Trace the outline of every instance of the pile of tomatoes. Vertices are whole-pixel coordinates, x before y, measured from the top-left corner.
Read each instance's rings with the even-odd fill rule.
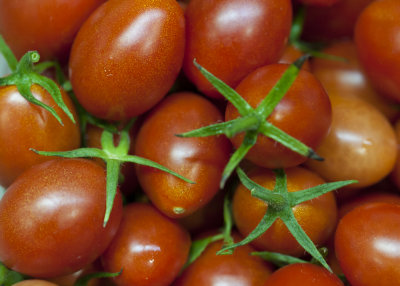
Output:
[[[400,0],[145,0],[45,0],[37,1],[0,0],[0,49],[5,61],[0,66],[0,145],[0,184],[3,189],[0,204],[0,285],[130,285],[134,286],[309,285],[400,285],[400,163],[398,152],[400,137]]]

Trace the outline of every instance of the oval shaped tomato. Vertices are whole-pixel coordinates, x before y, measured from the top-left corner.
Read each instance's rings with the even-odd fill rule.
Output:
[[[145,192],[156,207],[170,217],[180,217],[187,216],[206,204],[218,191],[223,169],[228,161],[231,149],[230,141],[225,136],[216,136],[196,138],[180,138],[175,135],[213,124],[223,120],[221,113],[213,104],[203,97],[193,93],[183,92],[168,96],[153,109],[144,120],[136,138],[135,154],[154,161],[195,182],[195,184],[191,184],[164,172],[153,168],[137,165],[137,176],[140,184]]]
[[[0,202],[0,259],[7,267],[30,276],[44,278],[54,277],[74,272],[84,267],[95,260],[106,248],[117,231],[122,215],[122,201],[118,190],[110,218],[106,227],[102,227],[106,208],[106,177],[105,170],[94,162],[84,159],[58,159],[36,165],[25,172],[9,187]]]
[[[301,227],[314,243],[321,246],[332,234],[336,226],[337,218],[337,208],[335,198],[333,193],[328,193],[311,200],[302,203],[292,208],[295,217]],[[252,196],[249,190],[241,184],[236,189],[233,197],[232,206],[234,220],[238,229],[243,236],[247,236],[260,222],[267,210],[268,204],[261,200]],[[287,228],[281,220],[277,219],[265,233],[250,243],[258,249],[282,253],[297,256],[304,254],[304,250],[290,233]],[[326,182],[316,174],[304,168],[297,167],[284,170],[287,177],[287,187],[289,192],[295,192],[319,185]],[[254,168],[248,172],[249,178],[269,190],[273,190],[275,183],[275,176],[272,170],[261,168]]]
[[[371,285],[389,286],[400,284],[400,270],[398,266],[400,262],[400,205],[396,204],[380,203],[370,203],[356,208],[344,216],[340,221],[337,228],[335,236],[335,249],[337,258],[346,277],[352,286],[373,286]]]
[[[353,179],[359,182],[351,185],[345,188],[360,188],[372,185],[380,181],[390,173],[395,164],[397,153],[397,142],[394,130],[387,118],[373,106],[360,99],[352,97],[342,97],[337,96],[331,97],[333,116],[332,125],[327,137],[323,141],[315,151],[326,160],[319,162],[312,160],[307,160],[307,166],[319,174],[327,181],[336,181]]]
[[[18,58],[19,58],[28,51],[35,50],[39,52],[42,60],[58,59],[63,61],[67,60],[73,40],[81,25],[98,6],[105,2],[105,0],[79,0],[75,1],[63,0],[43,0],[39,1],[31,0],[24,0],[23,2],[16,0],[0,0],[0,33]]]
[[[117,234],[101,258],[104,268],[108,272],[119,272],[122,268],[122,274],[114,278],[117,285],[126,286],[134,285],[141,286],[166,286],[171,284],[185,263],[188,257],[190,246],[190,237],[187,231],[176,222],[162,214],[153,206],[149,204],[137,203],[133,203],[125,206],[123,218]]]
[[[222,255],[215,254],[223,247],[223,241],[221,240],[211,243],[197,259],[183,271],[179,278],[174,282],[173,286],[201,286],[240,285],[253,286],[262,285],[271,274],[272,270],[271,265],[260,258],[250,254],[255,250],[249,245],[240,246],[236,248],[232,254]],[[233,233],[233,239],[237,242],[242,239],[237,233]]]
[[[325,137],[329,129],[331,122],[331,107],[329,98],[319,81],[310,73],[302,69],[298,76],[286,94],[267,119],[273,125],[312,148],[316,148]],[[256,143],[246,155],[246,158],[255,164],[263,167],[274,168],[283,168],[296,166],[306,161],[307,158],[294,152],[273,140],[262,135],[259,135]],[[258,69],[249,75],[237,86],[236,90],[254,109],[262,101],[287,69],[289,65],[285,64],[273,64]],[[228,103],[225,114],[226,121],[237,118],[239,114],[236,108],[230,103]],[[237,149],[241,144],[244,137],[243,132],[231,138],[233,144]]]
[[[359,58],[362,65],[369,79],[378,92],[398,102],[400,101],[400,43],[397,39],[400,32],[400,2],[397,0],[384,0],[373,2],[365,8],[359,17],[355,29],[355,41]]]
[[[51,113],[41,107],[28,102],[25,98],[22,97],[15,86],[8,86],[0,87],[0,185],[7,187],[24,171],[36,164],[54,159],[52,158],[38,155],[29,149],[32,148],[42,151],[65,151],[74,149],[79,147],[80,143],[80,133],[78,123],[74,124],[62,110],[55,103],[48,92],[38,85],[31,86],[31,92],[37,99],[46,104],[53,107],[62,120],[64,127],[59,123]],[[66,93],[61,89],[63,99],[69,109],[77,120],[76,112],[72,102]]]
[[[331,273],[326,269],[320,266],[315,265],[310,263],[298,263],[294,264],[291,264],[283,267],[274,272],[268,279],[264,285],[265,286],[294,286],[292,285],[301,286],[343,286],[343,283],[335,274]]]
[[[193,64],[194,58],[201,65],[233,88],[248,74],[260,66],[277,62],[282,54],[289,35],[292,18],[292,11],[291,0],[191,0],[188,5],[185,12],[187,29],[186,30],[186,44],[183,68],[187,76],[198,88],[202,93],[215,98],[224,98],[217,91],[203,76]]]
[[[355,97],[360,98],[370,103],[387,116],[391,121],[398,117],[399,112],[395,106],[395,102],[381,96],[373,89],[366,76],[361,68],[358,58],[355,43],[350,40],[343,40],[341,41],[337,41],[321,51],[327,54],[345,58],[347,62],[320,58],[313,58],[311,62],[312,72],[320,81],[326,90],[329,96],[334,96]]]
[[[292,208],[295,218],[302,228],[314,243],[321,246],[331,235],[336,227],[337,213],[337,209],[335,197],[331,192],[300,204]],[[259,199],[252,196],[249,190],[241,184],[236,188],[233,198],[232,205],[233,216],[237,227],[242,235],[246,236],[256,227],[263,217],[268,208],[268,204]],[[295,256],[299,256],[304,254],[304,250],[290,233],[282,221],[278,218],[265,233],[250,243],[258,249],[283,253]],[[318,175],[304,168],[296,167],[285,170],[287,178],[287,187],[289,192],[294,192],[310,188],[325,183]],[[262,168],[254,168],[248,172],[249,178],[260,185],[270,190],[274,189],[275,183],[275,175],[271,170]]]
[[[71,52],[69,67],[71,83],[77,98],[86,110],[98,117],[110,120],[125,120],[143,113],[151,108],[167,94],[177,76],[182,64],[184,48],[184,20],[183,11],[175,0],[142,0],[138,1],[124,0],[110,0],[96,10],[83,25],[75,39]]]

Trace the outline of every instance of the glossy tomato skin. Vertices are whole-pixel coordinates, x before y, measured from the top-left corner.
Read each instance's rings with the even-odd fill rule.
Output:
[[[331,107],[329,98],[324,89],[317,79],[309,72],[301,70],[295,81],[287,93],[267,119],[272,124],[293,137],[301,141],[308,146],[315,149],[325,137],[330,127],[331,121]],[[280,168],[293,167],[306,161],[308,159],[292,151],[273,140],[262,135],[259,135],[256,143],[246,155],[247,159],[260,166],[270,168]],[[285,64],[273,64],[258,69],[246,77],[238,86],[236,90],[254,109],[264,98],[280,78],[289,65]],[[239,114],[232,104],[228,103],[225,114],[225,121],[237,118]],[[234,146],[238,149],[245,135],[241,133],[231,139]]]
[[[236,248],[232,255],[218,255],[215,253],[221,249],[224,241],[220,240],[210,244],[198,258],[182,272],[181,276],[171,285],[176,286],[201,286],[205,285],[210,286],[228,285],[247,286],[252,286],[263,285],[264,281],[272,274],[272,268],[270,264],[264,261],[259,257],[251,255],[251,252],[256,251],[250,245],[246,245]],[[241,241],[242,237],[236,233],[232,233],[235,242]]]
[[[105,2],[105,0],[80,0],[76,1],[62,0],[44,0],[40,1],[28,0],[22,2],[17,0],[0,0],[0,33],[11,48],[18,59],[28,51],[35,50],[39,52],[42,60],[58,59],[63,61],[67,60],[73,40],[81,25],[98,6]]]
[[[382,286],[397,285],[400,283],[400,271],[398,267],[400,260],[399,246],[400,228],[400,205],[396,204],[380,203],[373,203],[364,205],[353,210],[345,215],[340,221],[337,228],[335,236],[335,247],[336,255],[344,274],[352,286],[367,286],[378,285]]]
[[[80,147],[80,133],[78,123],[74,124],[60,108],[55,103],[48,92],[38,85],[33,85],[31,89],[32,94],[39,100],[48,105],[53,107],[62,120],[64,127],[59,123],[51,113],[41,107],[28,102],[25,98],[22,97],[15,86],[10,86],[0,87],[0,155],[0,185],[7,187],[24,171],[34,165],[46,161],[52,160],[53,158],[35,154],[30,148],[42,151],[64,151],[74,149]],[[61,90],[64,101],[76,120],[78,120],[74,106],[65,91]]]
[[[378,92],[398,102],[400,101],[400,44],[397,39],[400,32],[400,21],[398,21],[400,14],[400,2],[396,0],[384,0],[382,1],[375,1],[365,8],[359,17],[355,29],[355,40],[360,61],[369,79]]]
[[[194,58],[201,65],[233,88],[249,73],[260,66],[277,62],[285,47],[290,30],[292,18],[292,10],[291,1],[285,0],[220,0],[216,1],[210,0],[191,0],[188,5],[185,14],[187,26],[186,33],[187,40],[183,68],[188,78],[195,83],[199,90],[210,97],[222,99],[223,98],[201,74],[193,64]]]
[[[47,278],[68,274],[79,270],[95,260],[106,248],[117,231],[122,215],[122,201],[118,190],[110,219],[104,229],[103,224],[106,201],[106,177],[105,170],[94,162],[84,159],[57,159],[36,165],[22,174],[7,190],[0,203],[0,260],[8,267],[14,270],[34,277]]]
[[[182,64],[184,48],[184,18],[182,8],[173,0],[158,0],[154,1],[146,0],[135,1],[125,0],[108,1],[94,12],[81,28],[73,44],[69,65],[69,70],[72,86],[80,103],[91,113],[100,118],[111,120],[125,120],[143,113],[148,110],[164,97],[172,85],[177,76]]]
[[[345,286],[342,282],[335,274],[331,273],[326,269],[320,266],[315,265],[310,263],[298,263],[294,264],[291,264],[283,267],[274,272],[268,279],[264,285],[265,286],[291,286],[295,285],[300,286]]]
[[[137,165],[137,176],[141,186],[155,206],[168,216],[173,217],[180,217],[187,216],[206,204],[218,191],[222,172],[229,158],[231,147],[229,140],[223,136],[216,136],[197,138],[180,138],[175,135],[213,124],[223,120],[222,114],[213,104],[203,97],[193,93],[182,92],[171,95],[166,98],[152,110],[144,120],[136,138],[135,154],[142,157],[155,161],[189,179],[196,183],[191,184],[164,172],[153,168]]]
[[[389,174],[393,168],[395,164],[397,153],[397,142],[394,130],[387,118],[373,106],[358,98],[336,96],[331,98],[333,115],[331,128],[328,135],[315,151],[326,160],[322,162],[317,162],[314,160],[307,161],[307,166],[311,169],[319,174],[327,181],[336,181],[353,179],[359,182],[351,185],[345,188],[361,188],[373,185],[381,180]]]
[[[112,242],[101,258],[105,270],[109,272],[119,272],[122,268],[122,274],[114,278],[115,283],[122,286],[129,285],[143,286],[147,285],[156,286],[170,285],[182,268],[188,257],[191,241],[188,232],[176,222],[162,214],[153,206],[149,204],[139,203],[132,203],[124,207],[124,213],[120,228]]]
[[[320,81],[326,90],[329,96],[357,97],[368,102],[373,105],[387,117],[391,121],[398,117],[399,112],[395,107],[395,102],[381,96],[375,91],[369,82],[359,62],[355,43],[351,40],[343,40],[341,41],[336,41],[323,50],[324,53],[344,58],[347,61],[341,61],[319,58],[313,58],[311,62],[312,72]]]
[[[322,245],[332,234],[336,226],[337,218],[337,208],[335,198],[332,193],[328,193],[312,200],[304,202],[292,208],[294,214],[299,224],[315,244]],[[259,199],[252,196],[249,190],[240,184],[235,191],[232,203],[232,208],[234,220],[239,231],[245,237],[256,227],[263,217],[268,207],[266,203]],[[257,249],[282,253],[294,256],[300,256],[304,254],[304,250],[293,237],[279,218],[264,234],[251,242]],[[287,178],[287,186],[289,192],[295,192],[325,183],[323,179],[316,174],[304,168],[296,167],[285,170]],[[271,170],[262,168],[256,168],[249,171],[248,175],[250,179],[271,191],[275,185],[275,178],[274,174]]]

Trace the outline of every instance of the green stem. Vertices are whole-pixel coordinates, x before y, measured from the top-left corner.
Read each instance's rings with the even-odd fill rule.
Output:
[[[0,51],[4,57],[8,65],[12,72],[13,72],[16,70],[18,63],[18,61],[9,47],[6,43],[1,34],[0,36]]]

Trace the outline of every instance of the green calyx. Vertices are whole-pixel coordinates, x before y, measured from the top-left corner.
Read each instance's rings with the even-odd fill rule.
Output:
[[[276,179],[275,188],[271,191],[261,186],[248,178],[242,169],[237,168],[237,173],[242,184],[250,191],[252,195],[268,204],[267,210],[263,218],[253,231],[245,238],[240,242],[225,246],[217,254],[221,254],[228,250],[247,244],[263,234],[278,218],[281,219],[293,236],[304,249],[319,263],[330,271],[332,270],[314,244],[301,227],[295,217],[292,208],[301,203],[312,199],[329,192],[356,182],[352,180],[328,183],[320,185],[307,189],[295,192],[289,192],[287,188],[287,179],[284,170],[280,169],[274,170]]]
[[[40,155],[51,156],[55,156],[69,158],[79,158],[83,157],[100,158],[104,160],[106,164],[106,190],[107,194],[106,205],[106,209],[103,226],[106,226],[110,216],[114,200],[116,194],[121,164],[125,162],[129,162],[151,167],[161,170],[177,177],[189,183],[193,184],[194,182],[163,166],[151,160],[128,154],[130,143],[129,130],[136,119],[132,119],[125,127],[122,131],[118,132],[120,140],[117,146],[114,145],[114,134],[108,130],[103,131],[101,139],[102,149],[94,148],[81,148],[70,151],[63,151],[49,152],[30,149]]]
[[[39,66],[43,64],[38,64],[39,69],[36,69],[35,63],[39,63],[40,56],[38,52],[34,51],[29,51],[23,56],[19,62],[17,60],[10,49],[5,42],[2,36],[0,34],[0,51],[4,56],[12,72],[11,74],[3,78],[0,78],[0,86],[4,86],[15,85],[20,93],[26,100],[47,110],[58,120],[61,125],[64,125],[60,117],[54,109],[35,98],[31,91],[31,86],[37,84],[46,90],[52,97],[56,103],[70,119],[75,124],[75,120],[72,114],[62,99],[62,95],[60,89],[56,83],[50,79],[39,74],[38,71],[43,69]]]
[[[294,82],[299,72],[302,65],[308,57],[307,55],[300,58],[287,69],[280,79],[263,100],[256,108],[251,107],[236,91],[202,67],[195,61],[193,62],[199,70],[228,101],[232,103],[241,116],[230,121],[215,124],[177,135],[181,137],[203,137],[224,134],[230,138],[241,132],[245,132],[245,136],[241,145],[232,155],[222,174],[222,178],[220,182],[220,187],[223,188],[228,178],[248,152],[257,142],[257,138],[260,134],[270,138],[280,143],[286,147],[299,154],[317,160],[323,160],[313,150],[300,141],[284,132],[267,121],[266,120],[273,111],[276,106],[281,100]]]

